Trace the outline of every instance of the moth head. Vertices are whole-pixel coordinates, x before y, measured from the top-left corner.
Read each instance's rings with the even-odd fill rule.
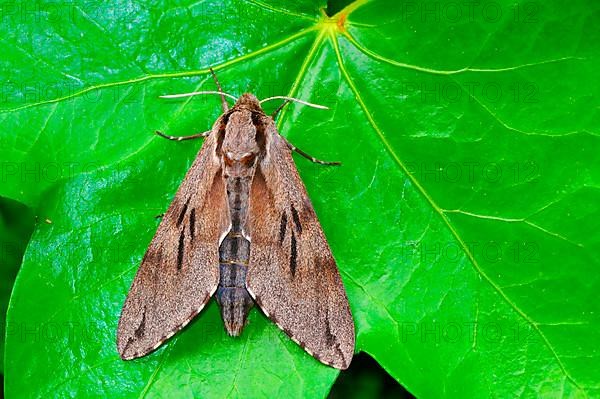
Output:
[[[252,111],[258,111],[263,112],[258,99],[254,95],[249,93],[246,93],[239,97],[234,106],[234,108],[244,108],[248,109]]]

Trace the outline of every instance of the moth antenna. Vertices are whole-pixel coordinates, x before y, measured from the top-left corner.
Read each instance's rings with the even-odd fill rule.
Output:
[[[173,136],[162,133],[164,132],[159,131],[155,131],[155,134],[169,140],[178,141],[189,140],[198,138],[203,137],[201,138],[206,138],[211,132],[212,131],[208,131],[200,133],[187,136]]]
[[[194,92],[178,94],[162,95],[158,97],[161,98],[178,98],[189,97],[199,95],[210,94],[221,95],[224,101],[224,96],[226,96],[233,99],[233,100],[237,101],[236,97],[230,94],[222,92],[216,91],[197,91],[199,92]],[[227,104],[226,101],[225,104]]]
[[[329,109],[328,107],[321,105],[310,103],[296,98],[284,96],[274,96],[264,99],[260,100],[260,104],[264,103],[265,102],[277,99],[282,99],[287,101],[282,105],[288,104],[286,103],[290,102],[295,102],[311,107],[319,109],[325,109],[325,110]]]
[[[209,69],[211,73],[215,83],[218,89],[218,91],[221,95],[221,99],[223,112],[224,113],[228,111],[228,105],[225,99],[225,94],[222,89],[215,72],[214,71],[212,67]]]

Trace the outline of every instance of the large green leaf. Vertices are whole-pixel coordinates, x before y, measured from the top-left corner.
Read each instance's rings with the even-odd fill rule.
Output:
[[[123,3],[92,6],[40,2],[38,11],[5,10],[1,33],[5,50],[0,65],[6,83],[0,118],[1,194],[28,204],[53,223],[39,225],[28,248],[9,309],[9,322],[24,326],[21,334],[9,334],[6,345],[6,393],[13,396],[301,396],[324,396],[338,373],[310,358],[256,310],[241,339],[226,338],[214,304],[160,351],[136,362],[121,362],[114,345],[117,318],[133,275],[158,223],[154,217],[165,210],[200,144],[167,142],[151,135],[156,128],[180,135],[207,129],[219,113],[217,98],[160,101],[157,95],[214,88],[206,68],[214,66],[226,91],[237,95],[247,90],[263,97],[284,93],[333,108],[328,113],[295,105],[280,115],[279,129],[297,145],[318,157],[342,161],[342,168],[323,168],[299,159],[297,163],[341,269],[357,325],[357,349],[370,353],[387,371],[418,397],[463,396],[600,396],[598,273],[600,250],[598,194],[600,140],[597,74],[600,6],[594,2],[549,3],[517,2],[471,3],[358,1],[329,18],[320,12],[324,2],[288,2],[230,1]]]

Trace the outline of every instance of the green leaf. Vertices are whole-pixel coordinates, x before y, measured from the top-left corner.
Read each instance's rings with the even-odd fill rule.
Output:
[[[2,162],[0,194],[24,202],[53,222],[37,226],[16,283],[7,321],[24,326],[21,334],[9,334],[6,345],[6,391],[8,395],[130,397],[325,396],[338,372],[309,357],[256,310],[240,340],[226,337],[214,303],[157,353],[134,362],[121,362],[113,344],[119,312],[136,269],[158,223],[154,216],[165,211],[200,143],[171,143],[151,135],[156,128],[178,136],[208,129],[219,113],[218,99],[211,97],[172,101],[157,99],[157,95],[215,89],[206,68],[214,66],[226,91],[236,95],[249,90],[259,97],[286,94],[331,107],[329,112],[293,105],[280,115],[279,130],[297,146],[320,158],[343,161],[341,168],[323,168],[297,158],[298,165],[340,267],[357,326],[357,350],[368,352],[395,378],[417,397],[600,396],[598,273],[600,250],[598,193],[600,141],[597,74],[600,6],[581,1],[568,3],[499,2],[465,6],[450,2],[419,3],[354,2],[329,19],[320,12],[323,2],[252,1],[123,3],[57,8],[44,1],[36,12],[7,12],[1,26],[5,53],[0,65],[6,83],[1,106],[0,158]]]

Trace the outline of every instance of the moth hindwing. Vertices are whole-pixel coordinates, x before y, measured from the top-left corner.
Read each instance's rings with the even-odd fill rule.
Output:
[[[266,115],[254,95],[244,93],[229,110],[223,98],[223,114],[217,119],[163,219],[142,261],[123,307],[117,333],[117,347],[122,358],[126,360],[144,356],[154,350],[193,319],[213,295],[219,304],[226,331],[233,336],[241,335],[248,313],[255,304],[290,337],[319,361],[340,369],[348,368],[353,354],[355,339],[352,316],[337,266],[304,186],[295,167],[291,153],[292,147],[277,131],[272,117]]]

